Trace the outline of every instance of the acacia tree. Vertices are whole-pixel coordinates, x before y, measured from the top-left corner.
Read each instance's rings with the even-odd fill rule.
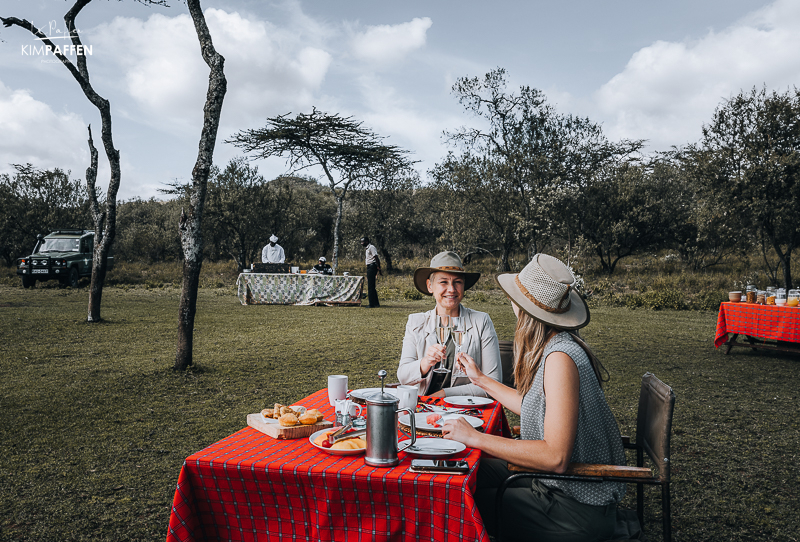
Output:
[[[754,89],[749,92],[743,92],[716,108],[711,124],[703,126],[703,140],[689,150],[694,174],[707,179],[719,199],[729,206],[729,211],[735,214],[756,230],[757,236],[763,239],[775,252],[782,268],[784,285],[787,289],[792,288],[791,255],[800,242],[800,223],[797,219],[797,209],[800,204],[800,91],[796,89],[782,93]],[[769,257],[764,250],[765,262]]]
[[[215,49],[199,0],[186,0],[199,42],[202,58],[210,69],[208,86],[204,108],[204,119],[196,162],[193,168],[191,185],[189,189],[189,208],[181,211],[179,226],[183,256],[183,273],[182,288],[179,309],[177,346],[174,370],[185,370],[192,362],[194,321],[196,313],[197,293],[203,258],[202,220],[207,188],[207,182],[213,163],[213,156],[224,97],[227,89],[227,81],[224,74],[224,58]]]
[[[17,26],[29,31],[39,39],[47,49],[56,56],[77,82],[86,97],[98,110],[101,120],[101,137],[106,157],[110,166],[110,178],[105,203],[100,203],[96,186],[98,152],[93,144],[90,126],[88,143],[91,155],[91,162],[87,172],[86,184],[89,195],[91,214],[95,230],[93,252],[94,252],[87,322],[98,322],[101,318],[101,305],[103,289],[107,268],[107,257],[116,234],[116,200],[121,176],[119,152],[114,146],[112,134],[112,123],[110,102],[97,93],[91,84],[83,46],[75,21],[78,15],[93,0],[76,0],[64,17],[67,32],[72,44],[77,52],[75,65],[64,55],[60,47],[56,46],[50,37],[27,20],[14,17],[0,17],[4,27]],[[164,0],[136,0],[144,4],[166,5]]]
[[[237,133],[228,142],[259,158],[284,156],[292,174],[307,168],[320,167],[323,171],[329,187],[336,201],[336,216],[334,222],[333,268],[335,273],[338,266],[340,232],[344,202],[350,189],[358,188],[368,178],[370,170],[387,161],[406,162],[406,152],[395,146],[382,144],[383,139],[352,118],[323,112],[313,108],[310,114],[299,113],[295,118],[289,118],[289,114],[268,118],[265,128],[244,130]]]

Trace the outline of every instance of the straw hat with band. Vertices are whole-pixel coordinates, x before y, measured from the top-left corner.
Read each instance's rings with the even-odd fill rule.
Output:
[[[503,290],[519,308],[532,317],[554,327],[565,330],[577,330],[587,325],[590,320],[589,309],[581,295],[574,288],[575,279],[568,267],[555,257],[540,253],[535,255],[529,264],[518,274],[501,274],[495,279]]]
[[[429,267],[422,267],[417,269],[414,274],[414,284],[418,291],[428,296],[432,295],[427,286],[427,281],[431,274],[437,272],[445,272],[455,274],[463,275],[465,280],[465,291],[474,285],[480,277],[480,273],[469,273],[465,271],[460,257],[455,252],[445,251],[434,256]]]

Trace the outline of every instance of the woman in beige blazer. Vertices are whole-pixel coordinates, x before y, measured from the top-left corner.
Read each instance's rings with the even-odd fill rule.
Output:
[[[438,344],[436,337],[437,314],[463,318],[464,338],[460,351],[470,356],[480,368],[482,373],[502,382],[502,370],[498,340],[492,321],[488,314],[461,306],[465,291],[476,283],[481,274],[465,272],[460,258],[454,252],[442,252],[432,259],[430,267],[419,268],[415,271],[414,282],[417,289],[425,295],[433,295],[437,306],[430,311],[410,315],[407,323],[397,375],[401,384],[418,385],[420,394],[440,397],[460,395],[487,396],[486,392],[472,383],[455,362],[455,347],[450,339],[447,345]],[[446,376],[435,373],[432,369],[440,364],[452,370]]]

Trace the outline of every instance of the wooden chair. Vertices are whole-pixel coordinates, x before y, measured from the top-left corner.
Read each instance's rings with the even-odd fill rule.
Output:
[[[519,478],[538,478],[595,482],[610,481],[614,482],[633,483],[637,484],[637,514],[640,525],[644,525],[643,509],[644,503],[643,488],[644,484],[661,486],[663,541],[671,542],[670,479],[670,437],[675,398],[673,390],[648,371],[642,378],[637,417],[636,442],[631,444],[629,437],[623,437],[623,447],[636,450],[636,467],[572,463],[564,474],[558,474],[529,470],[510,464],[508,469],[517,472],[505,480],[498,490],[495,502],[497,531],[496,538],[498,542],[502,541],[502,496],[510,483]],[[657,470],[657,474],[644,465],[644,456],[645,452]]]

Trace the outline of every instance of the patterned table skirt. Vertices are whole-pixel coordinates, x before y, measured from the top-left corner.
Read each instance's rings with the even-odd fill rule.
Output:
[[[310,274],[273,274],[241,273],[237,280],[237,293],[242,305],[265,304],[289,304],[302,305],[331,304],[360,305],[364,280],[362,276],[333,276]]]

